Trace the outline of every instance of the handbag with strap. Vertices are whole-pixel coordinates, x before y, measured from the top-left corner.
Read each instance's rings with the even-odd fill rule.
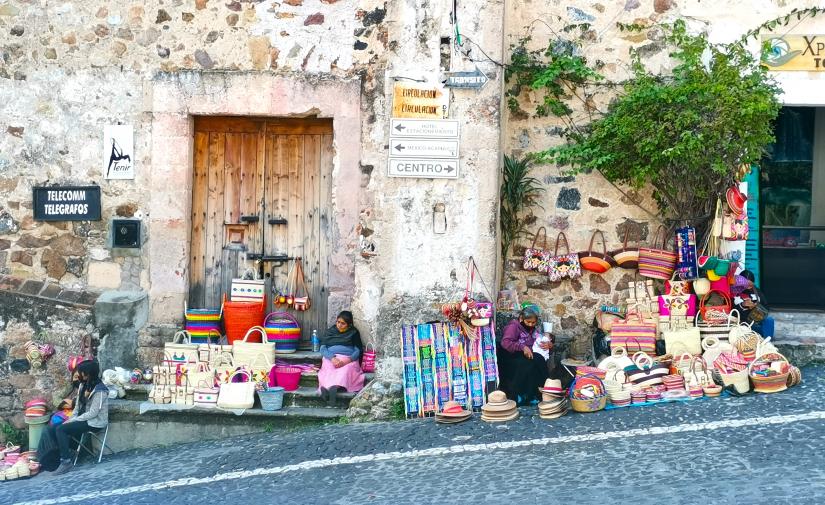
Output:
[[[714,384],[712,374],[705,361],[701,356],[694,356],[690,366],[690,369],[684,373],[686,387],[690,387],[705,386]]]
[[[90,335],[86,335],[80,339],[78,354],[70,355],[67,360],[67,368],[71,374],[73,373],[79,363],[89,360],[93,360],[94,356],[92,346],[92,340]]]
[[[253,407],[256,384],[252,379],[251,374],[245,370],[236,370],[229,378],[229,382],[220,384],[217,405],[219,407],[227,409],[248,409]],[[231,382],[238,375],[247,379],[243,382]]]
[[[697,296],[690,294],[684,295],[659,295],[658,300],[659,312],[660,316],[693,316],[696,314]]]
[[[265,280],[232,279],[231,283],[230,296],[230,301],[235,302],[258,302],[265,299]]]
[[[658,300],[654,290],[653,281],[649,279],[644,280],[640,280],[638,276],[638,272],[635,272],[633,281],[628,281],[628,297],[626,301],[628,309],[635,306],[639,306],[643,308],[643,312],[658,315],[659,309]]]
[[[306,285],[304,271],[301,257],[296,258],[296,289],[293,301],[293,308],[297,311],[306,311],[310,309],[311,305],[311,301],[308,290]],[[303,288],[304,296],[298,296],[299,290],[298,292],[299,286]]]
[[[628,247],[628,237],[629,227],[626,227],[625,230],[623,246],[609,253],[615,261],[618,267],[626,269],[630,269],[634,270],[638,268],[639,251],[639,247]]]
[[[182,382],[187,382],[190,384],[199,384],[202,382],[213,384],[215,380],[215,370],[207,363],[200,362],[193,367],[182,367],[179,374],[177,385],[181,385]]]
[[[228,382],[232,375],[238,368],[234,363],[231,355],[223,354],[218,357],[218,358],[213,368],[215,375],[214,384],[217,385],[223,383]]]
[[[683,280],[690,280],[698,278],[698,259],[696,235],[696,231],[694,227],[685,226],[677,229],[675,234],[677,259],[674,274]]]
[[[172,401],[172,387],[168,385],[154,384],[149,392],[148,399],[150,403],[161,404],[170,404]]]
[[[667,235],[664,226],[660,226],[655,234],[651,247],[643,247],[639,249],[639,274],[645,277],[666,280],[671,278],[676,267],[677,253],[667,248]],[[661,232],[662,238],[661,246],[659,248],[659,236]]]
[[[258,354],[247,367],[245,365],[244,369],[250,372],[253,381],[255,382],[258,389],[264,389],[267,387],[275,387],[274,383],[270,383],[270,373],[274,365],[264,354]]]
[[[699,308],[699,314],[703,322],[721,324],[728,323],[732,307],[731,298],[728,294],[720,290],[711,289],[711,291],[701,298]],[[709,302],[713,294],[720,295],[722,302],[721,304],[713,305]]]
[[[722,320],[705,321],[701,319],[701,315],[698,311],[694,319],[694,324],[700,331],[701,338],[705,338],[713,336],[722,341],[728,342],[733,333],[737,332],[740,327],[738,310],[734,309]],[[747,331],[750,331],[749,325],[741,326],[743,328],[747,327]]]
[[[182,330],[175,333],[171,342],[164,343],[164,358],[170,365],[195,366],[199,360],[198,344],[191,343],[191,338],[189,334],[186,330]]]
[[[724,342],[713,336],[708,336],[702,340],[701,344],[703,351],[702,356],[710,370],[712,370],[716,367],[715,362],[722,353],[728,353],[736,350],[729,342]]]
[[[523,264],[524,270],[546,273],[548,269],[548,261],[551,255],[546,245],[547,239],[546,230],[543,226],[538,229],[534,236],[531,246],[525,250]],[[536,247],[539,235],[543,233],[543,240],[540,247]]]
[[[194,405],[201,407],[213,408],[217,406],[218,397],[220,389],[209,383],[201,382],[195,387],[193,395]]]
[[[375,372],[376,351],[372,345],[368,345],[365,349],[362,358],[361,367],[363,372],[367,373],[371,373]]]
[[[688,353],[692,355],[696,355],[701,354],[702,350],[701,345],[701,337],[699,329],[693,326],[686,326],[683,322],[674,324],[672,319],[670,324],[667,329],[662,330],[662,336],[665,343],[667,353],[675,355],[679,353]]]
[[[243,340],[235,341],[233,345],[232,357],[234,365],[238,367],[250,367],[259,354],[264,355],[267,360],[271,363],[275,362],[276,348],[276,343],[267,341],[266,330],[260,326],[252,326],[246,333]],[[255,333],[261,334],[262,343],[248,341],[249,337]]]
[[[561,231],[557,236],[554,253],[548,260],[548,268],[547,273],[550,281],[556,282],[567,278],[572,279],[582,277],[582,271],[578,254],[569,252],[569,246],[566,235]],[[566,251],[565,254],[558,255],[559,246],[563,238]]]
[[[668,375],[669,371],[669,367],[663,364],[655,362],[647,353],[639,352],[633,355],[634,365],[626,367],[624,370],[628,381],[637,386],[643,388],[662,384],[664,376]]]
[[[628,314],[626,318],[622,321],[618,321],[613,323],[610,333],[610,343],[611,351],[617,347],[624,347],[628,354],[636,352],[643,352],[651,354],[655,354],[655,350],[657,330],[655,323],[650,323],[643,320],[640,314]]]
[[[592,272],[602,274],[609,270],[617,264],[613,257],[607,252],[606,245],[606,240],[602,231],[596,230],[592,235],[589,245],[587,250],[582,252],[578,253],[581,268]],[[597,235],[601,235],[602,245],[602,252],[597,252],[593,250],[593,244]]]

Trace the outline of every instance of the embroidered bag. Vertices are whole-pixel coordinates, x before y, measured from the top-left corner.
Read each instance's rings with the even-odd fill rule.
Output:
[[[548,268],[548,261],[550,257],[550,253],[547,249],[546,242],[547,237],[545,227],[540,227],[534,236],[531,246],[525,250],[523,265],[524,270],[533,271],[533,270],[546,273]],[[536,247],[537,240],[543,232],[543,236],[542,247]]]
[[[569,252],[569,247],[566,235],[562,231],[557,236],[554,254],[548,259],[548,268],[547,273],[550,280],[555,282],[567,278],[574,279],[582,276],[582,272],[578,254]],[[563,238],[565,247],[567,253],[559,255],[558,253],[559,245]]]

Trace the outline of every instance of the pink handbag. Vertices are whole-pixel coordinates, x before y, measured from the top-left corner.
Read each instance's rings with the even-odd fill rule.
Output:
[[[686,295],[682,294],[680,295],[661,295],[658,297],[659,311],[660,316],[695,316],[697,308],[697,299],[696,295],[690,294]]]
[[[376,353],[375,349],[370,346],[364,350],[361,366],[363,372],[368,373],[372,373],[375,371],[375,367]]]

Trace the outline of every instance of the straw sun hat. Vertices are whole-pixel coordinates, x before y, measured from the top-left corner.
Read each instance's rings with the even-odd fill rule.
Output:
[[[488,397],[488,401],[482,408],[482,420],[493,422],[501,422],[515,419],[519,415],[516,404],[513,400],[508,400],[505,393],[497,390],[490,393]]]

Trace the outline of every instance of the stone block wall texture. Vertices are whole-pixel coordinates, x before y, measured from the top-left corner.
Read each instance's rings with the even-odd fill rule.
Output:
[[[810,1],[709,2],[696,0],[615,1],[511,2],[507,4],[505,43],[508,47],[526,35],[533,34],[528,49],[545,49],[550,41],[559,39],[565,26],[583,23],[590,24],[583,36],[583,53],[591,63],[602,62],[601,72],[609,81],[620,81],[630,76],[630,48],[638,50],[648,68],[665,74],[672,65],[658,25],[683,18],[692,31],[706,30],[713,42],[731,42],[749,30],[792,10],[818,5]],[[650,243],[658,228],[657,209],[648,190],[637,191],[627,187],[615,187],[597,173],[573,176],[556,166],[542,165],[534,167],[533,175],[543,182],[546,190],[541,200],[542,209],[536,209],[530,231],[535,233],[541,225],[547,228],[549,249],[554,250],[557,232],[565,231],[573,253],[586,250],[593,232],[600,229],[607,236],[607,250],[620,248],[627,231],[629,246]],[[503,284],[517,289],[521,299],[538,303],[560,331],[580,342],[579,351],[587,347],[594,310],[602,303],[618,303],[626,298],[627,281],[633,278],[633,272],[614,268],[603,275],[585,273],[582,279],[551,284],[545,277],[521,269],[521,255],[531,242],[526,238],[515,246],[505,262]],[[502,153],[519,155],[542,150],[562,142],[563,123],[555,118],[533,117],[538,96],[531,93],[519,99],[520,111],[503,110]],[[572,117],[583,123],[605,109],[615,94],[591,87],[588,108],[581,100],[571,99]],[[818,17],[781,29],[804,34],[822,33],[823,21]],[[820,81],[825,76],[800,72],[789,72],[779,80]],[[624,32],[616,26],[616,22],[647,27],[640,32]],[[759,52],[758,42],[753,42],[752,51]],[[598,241],[593,249],[602,251]],[[789,322],[785,327],[795,329]]]

